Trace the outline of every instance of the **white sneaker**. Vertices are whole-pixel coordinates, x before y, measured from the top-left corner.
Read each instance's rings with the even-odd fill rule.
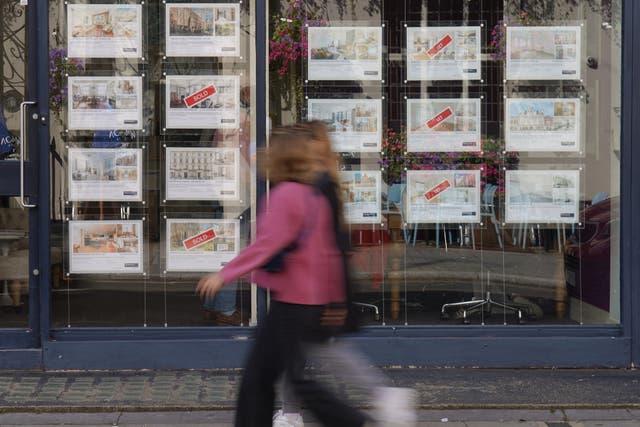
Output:
[[[416,396],[414,390],[408,388],[386,387],[378,387],[374,393],[374,416],[377,422],[382,426],[395,427],[410,427],[415,425],[417,421],[417,417],[415,405]]]
[[[304,427],[303,419],[301,414],[297,413],[288,413],[284,414],[282,410],[278,410],[274,415],[273,420],[273,427]]]

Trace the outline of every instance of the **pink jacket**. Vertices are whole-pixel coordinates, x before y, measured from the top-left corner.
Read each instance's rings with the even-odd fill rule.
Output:
[[[259,286],[270,289],[272,299],[282,302],[309,305],[323,305],[328,303],[345,302],[343,263],[335,240],[331,208],[328,200],[311,186],[293,182],[283,182],[271,190],[268,210],[262,209],[258,216],[257,235],[255,242],[246,248],[220,271],[226,283],[235,280],[251,271],[255,271],[253,279]],[[276,273],[269,273],[259,268],[281,250],[297,240],[297,250],[288,254],[285,258],[283,271]]]

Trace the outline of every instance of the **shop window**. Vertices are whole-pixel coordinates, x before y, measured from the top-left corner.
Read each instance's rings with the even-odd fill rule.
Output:
[[[353,253],[351,259],[361,320],[369,325],[544,324],[615,324],[620,322],[619,255],[621,0],[601,2],[485,1],[305,1],[273,0],[269,2],[269,41],[268,109],[271,126],[311,119],[325,121],[342,161],[341,183]],[[51,132],[54,164],[52,175],[52,245],[56,253],[53,278],[53,321],[54,327],[247,325],[256,308],[248,281],[241,281],[213,302],[202,303],[192,292],[200,275],[218,269],[251,240],[256,207],[255,56],[254,2],[238,2],[95,2],[50,0]]]
[[[251,285],[243,280],[229,286],[212,301],[201,301],[194,293],[195,286],[202,275],[219,269],[251,241],[256,196],[255,161],[256,146],[254,105],[255,7],[253,1],[169,1],[165,2],[109,1],[94,2],[50,0],[51,113],[52,117],[53,181],[52,243],[65,254],[53,272],[53,323],[54,327],[167,326],[249,326],[251,309]]]
[[[621,1],[594,2],[502,1],[311,1],[270,1],[270,41],[269,116],[274,126],[305,120],[323,120],[329,129],[335,150],[341,155],[345,210],[354,253],[351,260],[362,323],[373,325],[538,324],[615,324],[620,322],[619,255]]]

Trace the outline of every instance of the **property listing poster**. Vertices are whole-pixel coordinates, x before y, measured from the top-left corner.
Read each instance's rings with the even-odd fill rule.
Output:
[[[68,196],[70,201],[142,201],[142,149],[99,149],[69,148],[68,153]]]
[[[343,193],[344,212],[347,223],[356,224],[377,223],[381,223],[382,219],[381,214],[381,171],[340,171],[341,188]]]
[[[413,81],[426,80],[481,80],[481,26],[455,26],[453,27],[407,27],[407,80]]]
[[[240,99],[239,76],[208,75],[187,76],[167,75],[166,80],[166,129],[237,129],[239,125]]]
[[[186,147],[182,148],[168,147],[166,151],[166,200],[239,200],[240,190],[240,148],[214,148]]]
[[[581,123],[580,118],[581,104],[580,99],[555,98],[541,99],[536,98],[522,99],[511,98],[506,100],[505,138],[507,151],[580,151],[580,131]]]
[[[507,62],[506,79],[511,80],[581,80],[581,26],[538,26],[536,27],[507,27],[507,34],[506,51]]]
[[[575,223],[579,221],[579,170],[520,170],[518,171],[506,171],[505,193],[506,203],[506,222],[511,223],[534,222],[559,223]]]
[[[308,80],[382,80],[382,27],[308,27]]]
[[[240,5],[236,3],[195,3],[191,4],[181,3],[166,3],[166,56],[173,57],[207,57],[240,56]]]
[[[67,4],[67,13],[68,56],[74,58],[113,58],[130,57],[137,58],[142,57],[142,6],[131,4]]]
[[[445,152],[476,152],[481,151],[481,108],[480,99],[439,99],[407,99],[407,151],[414,152],[440,151]]]
[[[143,222],[138,220],[114,220],[112,221],[69,221],[69,241],[70,273],[143,273]]]
[[[382,101],[373,99],[308,99],[308,120],[319,120],[326,124],[330,134],[333,148],[337,152],[379,152],[381,147],[382,131]]]
[[[68,101],[68,125],[70,130],[133,130],[142,129],[142,77],[79,77],[68,77],[69,96]]]
[[[476,223],[480,222],[481,213],[480,208],[480,170],[430,170],[426,171],[407,171],[407,190],[406,201],[407,223]]]
[[[238,254],[240,241],[240,220],[208,219],[167,219],[166,230],[166,271],[174,271],[193,272],[218,271]]]

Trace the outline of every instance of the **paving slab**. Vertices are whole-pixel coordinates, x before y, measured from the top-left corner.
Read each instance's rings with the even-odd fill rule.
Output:
[[[391,385],[414,388],[417,392],[418,406],[423,409],[469,409],[473,408],[520,409],[620,408],[640,410],[640,370],[618,369],[583,370],[579,369],[467,369],[419,368],[384,368],[383,373]],[[42,410],[81,410],[109,410],[113,408],[126,410],[166,408],[184,410],[229,409],[234,407],[242,370],[218,370],[188,371],[61,372],[45,372],[38,374],[0,373],[0,411]],[[347,385],[344,389],[353,404],[367,406],[366,396],[358,388]]]
[[[64,425],[71,426],[164,427],[174,426],[189,427],[232,427],[233,411],[185,411],[183,412],[145,412],[75,413],[11,414],[0,414],[0,424],[4,427],[19,426],[43,427]],[[415,427],[566,427],[636,427],[640,425],[640,419],[636,418],[605,420],[596,418],[587,420],[587,415],[596,417],[600,414],[596,411],[574,414],[582,420],[573,420],[569,418],[561,420],[547,420],[548,412],[543,411],[529,412],[526,416],[535,416],[541,418],[527,419],[517,419],[523,415],[522,411],[496,410],[491,409],[482,411],[449,411],[450,418],[433,419],[435,415],[442,415],[437,411],[426,411],[430,414],[419,413],[420,420]],[[305,427],[322,427],[316,420],[306,416]],[[632,416],[629,411],[620,411],[619,418]]]
[[[583,409],[579,410],[573,409],[565,409],[563,412],[567,418],[575,421],[588,420],[627,420],[631,418],[639,418],[627,410],[617,410],[595,409]]]

